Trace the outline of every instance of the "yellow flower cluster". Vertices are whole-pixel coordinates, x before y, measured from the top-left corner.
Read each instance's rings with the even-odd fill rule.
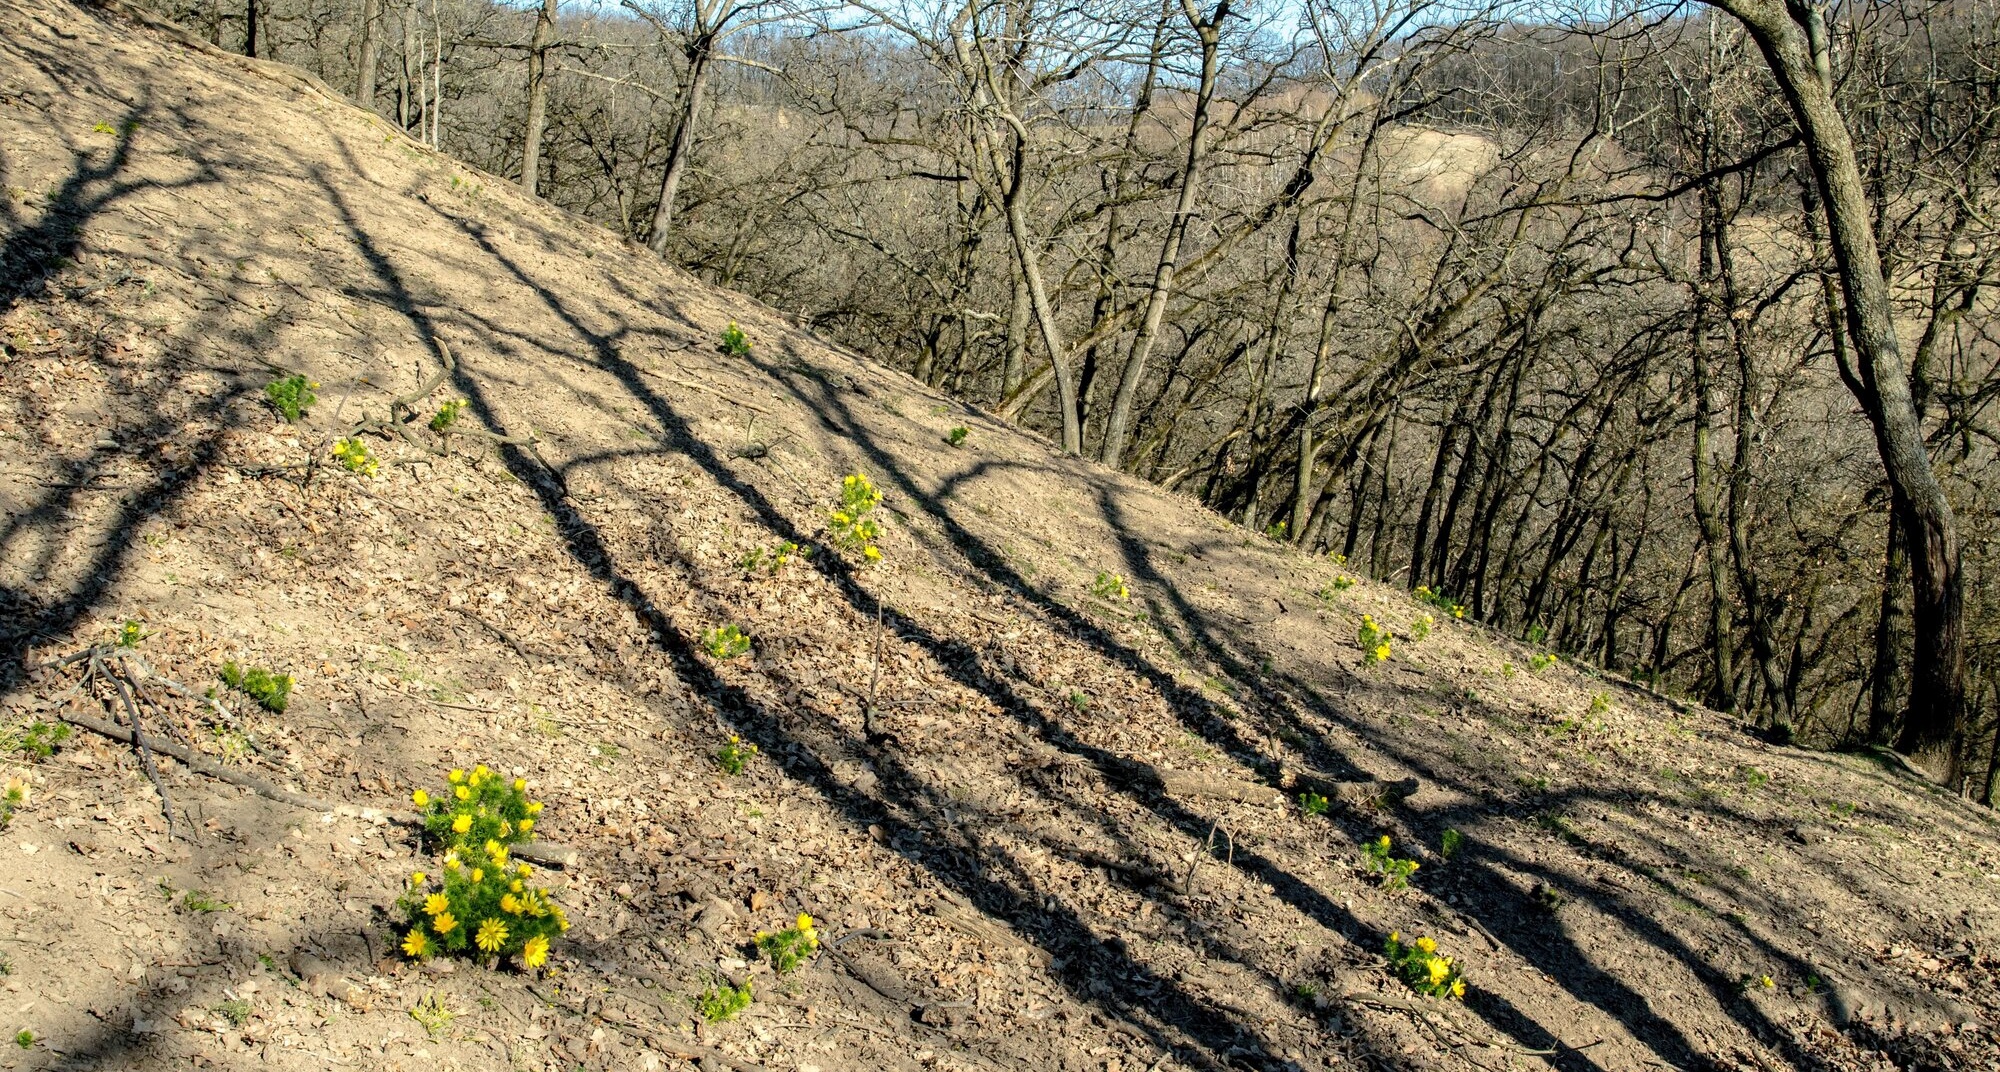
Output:
[[[830,511],[828,528],[833,542],[844,549],[859,551],[867,561],[879,561],[882,555],[875,543],[882,533],[881,525],[870,516],[880,503],[882,496],[865,474],[855,473],[843,478],[841,504]]]
[[[1364,614],[1357,632],[1357,641],[1362,649],[1365,663],[1374,663],[1389,660],[1391,653],[1390,642],[1392,638],[1390,631],[1379,626],[1370,615]]]
[[[542,809],[541,802],[527,800],[525,779],[509,780],[482,764],[470,770],[451,770],[447,777],[448,791],[441,797],[417,789],[410,798],[423,811],[426,831],[442,849],[442,874],[434,886],[424,871],[412,874],[402,903],[410,923],[401,947],[408,956],[421,958],[441,952],[513,957],[522,968],[538,969],[548,962],[551,939],[569,929],[566,915],[544,890],[527,886],[532,870],[511,860],[511,845],[529,836]]]
[[[777,932],[758,932],[755,939],[756,948],[769,958],[774,969],[781,974],[790,972],[812,957],[819,948],[819,935],[812,917],[805,913],[799,913],[793,926]]]
[[[379,463],[362,440],[357,437],[340,439],[333,445],[332,452],[335,459],[348,471],[370,477],[375,476],[379,470]]]
[[[1431,997],[1462,999],[1466,991],[1466,984],[1453,958],[1439,954],[1436,941],[1428,937],[1419,937],[1408,943],[1403,942],[1399,932],[1392,932],[1385,944],[1384,953],[1392,970],[1412,989]]]

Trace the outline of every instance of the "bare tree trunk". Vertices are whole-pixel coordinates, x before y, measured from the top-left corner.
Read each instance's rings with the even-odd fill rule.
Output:
[[[1887,529],[1880,604],[1874,642],[1874,655],[1870,686],[1870,707],[1867,735],[1871,743],[1888,744],[1904,714],[1908,700],[1909,676],[1905,660],[1908,655],[1911,589],[1910,566],[1906,537],[1898,518],[1891,516]]]
[[[1004,399],[1016,388],[1024,374],[1028,347],[1028,323],[1030,315],[1030,300],[1023,276],[1017,264],[1010,264],[1012,285],[1001,381],[1000,397]]]
[[[558,0],[544,0],[538,12],[527,61],[527,83],[528,98],[524,132],[524,152],[520,186],[531,196],[537,196],[542,144],[546,115],[546,55],[549,49]]]
[[[1961,741],[1964,719],[1963,581],[1956,518],[1932,467],[1896,330],[1889,290],[1872,226],[1873,216],[1848,128],[1833,96],[1822,10],[1788,6],[1778,0],[1706,0],[1740,20],[1761,49],[1798,126],[1824,206],[1851,335],[1869,391],[1857,398],[1869,415],[1892,490],[1895,512],[1905,525],[1913,569],[1915,654],[1909,711],[1895,745],[1943,782],[1956,785],[1962,768]]]
[[[1202,61],[1187,150],[1173,212],[1162,245],[1142,318],[1116,389],[1104,433],[1100,461],[1114,468],[1120,467],[1129,437],[1128,427],[1134,401],[1171,292],[1183,240],[1192,216],[1195,193],[1206,148],[1205,133],[1217,82],[1220,31],[1223,20],[1228,16],[1231,0],[1222,0],[1205,21],[1192,0],[1182,0],[1184,12],[1201,43]]]
[[[649,236],[649,246],[654,252],[664,255],[670,242],[675,198],[686,169],[696,125],[709,81],[715,45],[712,31],[702,29],[688,45],[689,78],[680,113],[670,145]]]
[[[257,57],[260,26],[258,0],[245,0],[244,8],[245,32],[244,55],[253,58]]]
[[[374,107],[380,43],[381,0],[363,0],[361,15],[360,53],[358,59],[355,99],[361,108],[372,111]]]

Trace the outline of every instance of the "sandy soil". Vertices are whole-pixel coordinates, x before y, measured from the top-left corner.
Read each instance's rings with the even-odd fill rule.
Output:
[[[229,659],[292,673],[297,691],[282,716],[230,698],[243,725],[157,689],[147,729],[274,784],[354,806],[392,808],[450,768],[482,761],[525,779],[548,804],[543,834],[580,850],[575,866],[546,873],[577,925],[540,975],[400,958],[393,946],[401,881],[430,858],[406,826],[293,808],[161,759],[175,827],[130,747],[80,730],[44,760],[13,750],[0,765],[33,793],[0,837],[0,1031],[0,1068],[993,1069],[1993,1068],[2000,861],[1994,819],[1871,759],[1765,746],[1726,719],[1560,663],[1533,671],[1531,649],[1447,618],[1415,640],[1426,605],[1249,533],[1170,495],[1081,461],[823,341],[411,141],[293,71],[215,53],[111,11],[0,0],[0,730],[112,714],[110,693],[45,664],[141,622],[149,664],[199,692]],[[862,471],[886,493],[880,565],[829,549],[774,573],[743,566],[752,550],[822,542],[842,475]],[[1384,967],[1389,932],[1434,936],[1471,983],[1463,1003],[1419,998]],[[747,950],[752,935],[805,910],[839,946],[781,979]],[[736,1021],[701,1024],[690,999],[713,981],[750,979],[759,1000]],[[334,438],[402,414],[404,434],[364,436],[383,466],[369,479],[330,464]],[[297,426],[276,418],[262,389],[293,370],[317,380],[319,401]],[[1407,889],[1382,889],[1361,848],[1381,834],[1421,865]],[[1355,636],[1363,613],[1398,633],[1387,663],[1365,664]],[[716,660],[700,638],[725,623],[754,638],[748,656]],[[427,417],[448,398],[467,399],[466,434],[434,436]],[[713,759],[732,733],[760,749],[737,778]],[[732,319],[754,343],[748,358],[716,350]],[[430,1031],[409,1013],[424,1001],[456,1014]],[[1130,598],[1092,592],[1100,573],[1122,577]]]

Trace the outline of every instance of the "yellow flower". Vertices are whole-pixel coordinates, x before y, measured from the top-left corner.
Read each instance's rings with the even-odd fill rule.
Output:
[[[534,819],[524,819],[519,822],[518,828],[519,832],[525,835],[533,829],[534,823]]]
[[[458,800],[462,801],[469,800],[471,793],[469,786],[461,785],[455,788],[455,795]]]
[[[1388,851],[1391,847],[1392,843],[1389,835],[1382,835],[1377,842],[1381,850]]]
[[[510,890],[515,893],[519,893],[523,891],[524,886],[522,880],[516,879],[510,885]]]
[[[500,906],[504,912],[511,915],[521,915],[521,904],[511,892],[502,896]]]
[[[455,769],[449,772],[448,779],[452,784],[457,784],[463,781],[465,777],[465,772],[459,769]]]
[[[429,951],[429,940],[427,934],[419,927],[414,927],[406,936],[402,944],[402,948],[406,955],[412,958],[421,958],[427,955]]]
[[[531,872],[530,866],[524,863],[519,865],[518,872],[524,878],[529,876]]]
[[[811,916],[805,913],[800,913],[796,920],[796,926],[803,934],[809,937],[814,935],[814,923]]]
[[[565,914],[562,909],[558,906],[552,904],[548,906],[548,912],[556,921],[561,932],[565,932],[570,928]]]
[[[476,884],[483,881],[484,874],[484,870],[480,868],[474,868],[470,877],[471,881]]]
[[[433,928],[441,935],[447,934],[458,926],[458,922],[452,914],[448,912],[436,914],[432,923]]]
[[[427,880],[427,876],[425,872],[420,871],[412,873],[408,883],[413,887],[420,886]]]
[[[543,804],[540,802],[531,802],[526,807],[527,814],[531,816],[538,815],[543,809]]]
[[[489,776],[491,772],[485,764],[479,764],[474,769],[472,773],[475,780],[483,780]]]
[[[1382,643],[1373,650],[1373,654],[1376,661],[1386,661],[1390,658],[1391,650],[1389,643]]]
[[[1457,980],[1452,984],[1451,991],[1452,996],[1456,998],[1462,999],[1465,993],[1466,986],[1463,980]]]
[[[1400,944],[1400,931],[1393,931],[1389,937],[1390,941]]]
[[[1450,973],[1450,966],[1443,958],[1432,957],[1427,960],[1426,964],[1431,984],[1436,985],[1443,983]]]
[[[499,830],[502,837],[512,835],[513,829],[512,824],[505,820],[502,820]]]
[[[870,544],[864,550],[864,558],[873,561],[880,560],[882,556],[878,548]]]
[[[444,863],[447,870],[454,871],[458,870],[460,866],[460,860],[457,851],[453,850],[446,855]]]
[[[489,918],[480,924],[474,940],[479,948],[489,953],[498,951],[504,944],[508,934],[507,926],[496,918]]]
[[[539,968],[546,962],[548,951],[548,943],[546,937],[536,936],[527,941],[520,955],[521,963],[528,968]]]
[[[1433,938],[1425,937],[1420,937],[1415,944],[1419,949],[1428,954],[1436,952],[1437,946]]]
[[[454,832],[462,834],[468,832],[472,823],[472,817],[467,814],[460,814],[453,820],[452,827]]]
[[[449,906],[448,898],[443,893],[433,893],[427,897],[424,903],[424,911],[429,915],[438,916],[446,912]]]
[[[430,798],[427,792],[421,789],[413,791],[412,797],[413,803],[419,807],[426,807],[430,801]]]
[[[489,839],[484,843],[484,848],[489,856],[498,855],[504,851],[503,848],[497,840]]]
[[[525,779],[517,777],[513,783],[513,789],[518,792],[525,791],[526,785]]]

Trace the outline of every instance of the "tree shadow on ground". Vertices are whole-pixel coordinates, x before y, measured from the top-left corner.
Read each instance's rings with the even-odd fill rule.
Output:
[[[698,653],[699,628],[679,622],[620,567],[616,552],[543,461],[527,450],[509,444],[501,449],[504,462],[552,515],[569,554],[635,614],[680,679],[717,714],[768,754],[785,757],[788,776],[808,786],[858,827],[880,824],[901,855],[986,912],[1010,923],[1053,956],[1067,962],[1061,978],[1077,1000],[1138,1028],[1152,1045],[1214,1068],[1250,1058],[1275,1069],[1283,1064],[1264,1055],[1255,1028],[1193,994],[1174,980],[1114,949],[1086,921],[1034,886],[1029,871],[951,821],[955,802],[881,741],[820,730],[823,744],[719,675]],[[757,487],[742,479],[619,352],[626,335],[592,330],[555,294],[472,229],[464,229],[500,267],[532,291],[587,344],[594,364],[617,378],[666,432],[666,441],[747,506],[775,536],[802,541],[808,538]],[[1037,737],[1115,776],[1126,773],[1119,758],[1087,747],[1021,697],[1005,678],[987,672],[976,653],[900,614],[892,625],[961,683],[985,695]],[[403,312],[423,340],[438,339],[440,324],[412,297],[408,286],[333,185],[320,175],[322,189],[381,285],[380,297]],[[1333,901],[1254,852],[1239,851],[1236,866],[1260,881],[1283,885],[1291,899],[1331,928],[1348,935],[1369,932]],[[859,618],[874,617],[878,599],[838,556],[822,555],[813,560]],[[1148,790],[1127,789],[1129,795],[1174,828],[1197,840],[1212,827],[1212,820]],[[866,794],[841,783],[831,767],[835,755],[864,756],[880,775],[880,791]],[[480,383],[461,368],[453,384],[484,420],[495,411]],[[1242,950],[1221,949],[1219,953],[1255,969]],[[1552,1037],[1523,1029],[1531,1043]]]

